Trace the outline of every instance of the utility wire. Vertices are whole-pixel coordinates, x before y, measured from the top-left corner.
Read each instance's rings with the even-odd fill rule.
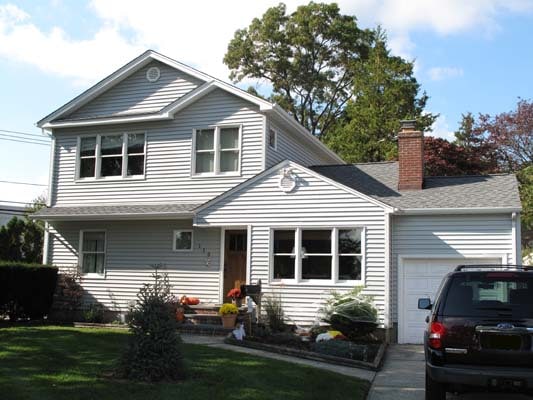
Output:
[[[44,135],[35,134],[22,132],[18,131],[14,131],[10,130],[0,129],[0,132],[10,133],[20,135],[31,136],[38,137],[44,139],[49,139],[49,137]]]
[[[35,142],[39,142],[44,144],[48,144],[51,142],[46,142],[48,141],[42,139],[38,139],[22,137],[15,135],[10,134],[0,133],[0,137],[4,137],[13,138],[20,140],[25,140]]]
[[[9,200],[0,200],[0,205],[3,203],[23,204],[26,205],[45,205],[45,203],[35,203],[30,201],[30,202],[11,201]]]
[[[1,137],[0,136],[0,140],[8,141],[12,142],[16,142],[30,144],[35,144],[44,146],[48,146],[51,144],[49,143],[42,142],[26,141],[22,140],[12,139]]]
[[[38,186],[49,186],[46,184],[39,184],[35,183],[21,182],[12,181],[4,180],[0,180],[0,183],[17,184],[23,185]]]

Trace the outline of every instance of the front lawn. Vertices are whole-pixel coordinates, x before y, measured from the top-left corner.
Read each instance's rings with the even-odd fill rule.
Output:
[[[128,332],[106,329],[81,329],[51,326],[47,327],[17,327],[0,329],[0,398],[4,400],[15,399],[118,399],[148,399],[152,400],[165,399],[317,399],[365,399],[368,383],[352,378],[311,368],[198,345],[183,345],[189,376],[187,380],[177,383],[146,384],[106,379],[106,371],[111,371],[127,342]]]

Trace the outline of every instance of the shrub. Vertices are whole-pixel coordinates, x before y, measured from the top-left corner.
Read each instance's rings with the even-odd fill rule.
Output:
[[[54,309],[66,311],[69,315],[65,317],[73,320],[75,311],[79,309],[81,305],[83,296],[83,289],[80,283],[81,281],[81,277],[79,272],[79,268],[76,268],[69,271],[61,272],[58,277],[57,288],[54,300]]]
[[[370,333],[376,329],[378,310],[374,307],[372,298],[361,294],[362,287],[356,287],[351,291],[344,294],[340,294],[336,292],[332,292],[324,307],[321,311],[323,315],[322,320],[330,324],[333,329],[341,331],[346,336],[352,340]]]
[[[281,299],[279,295],[271,295],[264,298],[263,303],[267,321],[268,326],[272,332],[280,332],[284,331],[286,327],[284,311],[282,307]]]
[[[376,351],[374,346],[356,344],[348,341],[332,339],[333,340],[323,341],[311,344],[311,349],[316,352],[322,354],[356,360],[369,361],[373,361]]]
[[[57,280],[57,268],[51,266],[39,264],[28,264],[16,262],[0,262],[0,311],[8,315],[11,320],[15,320],[21,317],[26,317],[32,319],[37,319],[42,318],[47,315],[51,307]]]
[[[131,308],[128,318],[128,324],[132,334],[127,350],[122,359],[121,374],[127,378],[136,380],[147,381],[175,380],[184,377],[183,357],[181,347],[181,339],[177,330],[177,322],[175,316],[176,300],[171,294],[170,285],[166,274],[160,275],[156,268],[153,284],[149,283],[143,285],[138,294],[136,304]]]
[[[104,321],[105,309],[103,305],[99,303],[93,303],[89,305],[89,307],[83,312],[84,319],[86,322],[95,323],[103,323]]]

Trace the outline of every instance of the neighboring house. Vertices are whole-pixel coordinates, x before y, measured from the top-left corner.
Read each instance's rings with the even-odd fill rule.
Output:
[[[26,207],[8,205],[4,204],[0,204],[0,227],[7,224],[13,217],[24,218]]]
[[[280,294],[287,317],[298,324],[309,325],[316,321],[317,311],[331,290],[346,291],[357,285],[365,285],[364,294],[373,295],[383,327],[397,329],[400,342],[420,342],[425,314],[416,308],[417,298],[434,294],[443,275],[459,263],[518,263],[520,251],[520,204],[515,176],[500,175],[447,178],[423,178],[423,135],[406,122],[399,136],[399,162],[347,165],[278,106],[149,50],[42,120],[37,125],[51,133],[53,141],[48,208],[38,211],[37,217],[47,221],[45,261],[67,268],[80,267],[87,301],[96,301],[124,311],[143,283],[151,280],[151,264],[164,263],[176,294],[199,297],[204,303],[221,303],[236,282],[262,283],[264,292]]]

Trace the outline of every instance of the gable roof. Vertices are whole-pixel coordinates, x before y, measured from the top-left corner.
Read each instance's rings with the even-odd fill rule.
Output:
[[[477,211],[521,211],[521,206],[516,177],[512,174],[499,174],[478,176],[425,177],[423,190],[398,191],[398,162],[384,162],[380,163],[346,164],[344,165],[314,166],[310,168],[317,172],[400,210],[413,212],[444,211],[457,212],[461,210],[468,212]]]
[[[45,129],[54,128],[62,128],[78,126],[102,125],[137,122],[168,120],[173,118],[174,114],[218,88],[232,94],[258,106],[260,111],[275,115],[309,144],[317,148],[337,163],[345,163],[340,157],[321,142],[281,107],[264,99],[249,93],[237,87],[195,69],[152,50],[148,50],[55,111],[51,113],[36,123],[38,127]],[[154,60],[163,63],[192,76],[204,83],[156,112],[128,115],[124,115],[70,119],[62,119],[119,83]]]
[[[392,207],[382,202],[354,189],[334,180],[331,179],[326,176],[316,172],[297,163],[289,160],[284,160],[241,183],[201,205],[194,210],[196,214],[205,209],[215,204],[224,199],[269,175],[273,172],[282,168],[290,167],[300,170],[309,174],[336,187],[349,193],[362,198],[378,206],[390,211],[394,211]]]

